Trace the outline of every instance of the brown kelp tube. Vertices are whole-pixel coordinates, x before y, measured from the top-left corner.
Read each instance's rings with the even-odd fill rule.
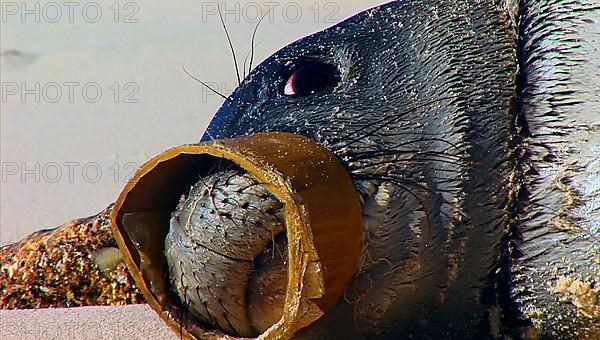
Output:
[[[231,139],[178,147],[164,152],[144,165],[125,188],[116,203],[112,213],[117,241],[138,285],[151,305],[172,327],[183,335],[199,337],[224,333],[237,336],[290,337],[298,330],[310,324],[329,311],[339,300],[357,269],[362,249],[362,220],[359,200],[349,177],[339,162],[330,152],[305,137],[284,133],[265,133]]]

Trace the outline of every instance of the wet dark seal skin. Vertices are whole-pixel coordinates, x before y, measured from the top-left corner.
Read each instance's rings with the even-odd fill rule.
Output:
[[[599,272],[600,188],[600,68],[599,7],[579,1],[556,4],[552,1],[398,1],[365,11],[333,27],[286,46],[259,65],[226,100],[208,128],[203,140],[226,138],[268,131],[284,131],[309,136],[335,153],[348,170],[363,201],[365,242],[362,263],[344,298],[333,311],[300,333],[300,337],[390,338],[461,338],[594,337],[600,334]]]

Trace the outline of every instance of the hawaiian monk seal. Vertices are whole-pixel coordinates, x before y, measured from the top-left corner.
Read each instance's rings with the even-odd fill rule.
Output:
[[[360,270],[337,309],[302,333],[308,337],[322,336],[451,338],[549,336],[593,336],[599,334],[598,286],[600,261],[598,240],[600,192],[600,130],[599,7],[574,1],[563,7],[547,1],[502,2],[488,1],[396,1],[365,11],[335,26],[288,45],[261,63],[226,100],[206,131],[203,140],[233,137],[268,131],[283,131],[306,135],[333,151],[348,169],[361,196],[364,211],[366,244]],[[187,261],[177,256],[172,265]]]

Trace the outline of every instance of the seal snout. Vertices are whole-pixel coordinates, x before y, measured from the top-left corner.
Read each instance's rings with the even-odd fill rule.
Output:
[[[218,170],[200,178],[182,198],[171,218],[171,227],[165,242],[165,252],[169,266],[171,286],[190,312],[202,320],[231,334],[255,337],[281,318],[287,286],[287,245],[282,204],[248,173],[228,165],[225,170]]]

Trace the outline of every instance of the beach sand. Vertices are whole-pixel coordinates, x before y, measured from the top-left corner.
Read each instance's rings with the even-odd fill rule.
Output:
[[[12,310],[0,310],[0,338],[4,340],[66,339],[93,339],[97,340],[106,339],[149,339],[172,340],[178,339],[177,334],[171,331],[147,305],[130,305],[114,307],[112,306],[25,310],[16,311]]]

